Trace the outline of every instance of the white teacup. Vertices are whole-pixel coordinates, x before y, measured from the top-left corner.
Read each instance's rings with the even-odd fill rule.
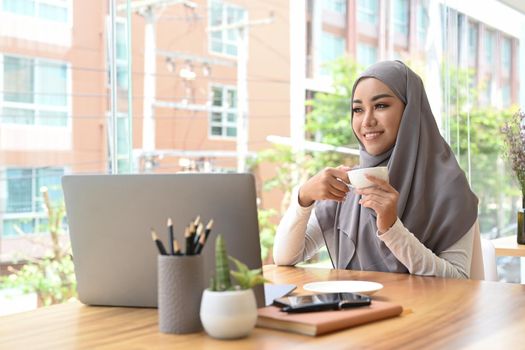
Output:
[[[361,168],[352,170],[347,172],[350,181],[350,185],[354,187],[360,189],[376,185],[366,178],[365,174],[371,175],[386,181],[389,181],[388,173],[388,169],[385,165],[380,167]]]

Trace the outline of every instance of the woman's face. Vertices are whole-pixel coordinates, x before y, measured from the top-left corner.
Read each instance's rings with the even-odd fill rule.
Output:
[[[379,80],[374,78],[364,78],[357,85],[352,103],[353,118],[352,123],[353,130],[368,153],[375,156],[383,153],[392,147],[395,143],[401,119],[405,106],[403,102],[393,93],[389,87]]]

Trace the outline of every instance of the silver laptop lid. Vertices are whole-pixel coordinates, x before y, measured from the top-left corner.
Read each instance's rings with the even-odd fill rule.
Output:
[[[167,246],[167,231],[166,224],[168,217],[172,218],[176,238],[183,247],[183,229],[199,214],[204,223],[214,218],[213,229],[203,250],[206,269],[205,277],[208,281],[214,269],[214,245],[216,235],[220,233],[225,239],[228,254],[244,262],[251,268],[261,268],[261,261],[254,177],[250,174],[199,174],[90,175],[69,175],[62,178],[75,270],[79,300],[86,304],[99,305],[155,307],[157,303],[157,249],[151,238],[150,229],[154,228]],[[264,305],[264,294],[262,286],[256,290],[258,306]]]

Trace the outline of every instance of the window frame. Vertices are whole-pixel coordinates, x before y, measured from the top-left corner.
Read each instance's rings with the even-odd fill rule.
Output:
[[[324,10],[325,10],[340,14],[345,15],[347,11],[347,4],[346,0],[324,0],[323,2],[323,6]]]
[[[128,72],[128,65],[129,57],[124,58],[126,59],[118,58],[118,52],[115,58],[115,62],[117,70],[116,75],[117,84],[117,88],[119,92],[127,92],[129,89],[129,78],[127,74],[131,74],[131,72]],[[110,38],[111,18],[108,16],[106,16],[106,74],[106,87],[111,89],[111,77],[110,58],[111,48]],[[122,17],[116,17],[116,27],[122,24],[125,34],[128,30],[128,23],[126,18]],[[126,86],[122,87],[119,83],[119,72],[123,72],[122,71],[126,73]],[[123,38],[126,48],[126,54],[128,54],[128,50],[127,46],[128,44],[127,37]],[[116,33],[117,33],[116,41],[118,47],[118,33],[119,31],[117,27]]]
[[[356,6],[357,4],[356,15],[357,21],[361,23],[366,23],[377,27],[379,20],[378,16],[379,12],[379,0],[358,0]],[[375,4],[375,9],[371,9],[369,5],[373,3],[371,2],[374,1],[376,5]],[[361,2],[366,3],[367,6],[360,6]],[[375,20],[373,22],[369,21],[370,18],[373,18]]]
[[[319,75],[327,77],[330,76],[329,70],[322,66],[326,64],[333,61],[340,57],[345,55],[346,51],[346,41],[344,37],[335,34],[324,30],[323,29],[320,36],[321,40],[321,45],[319,45],[316,54],[319,64]],[[330,56],[334,52],[337,56],[325,58],[322,54],[327,52],[330,51]],[[342,44],[341,46],[342,50],[339,55],[335,52],[336,48],[335,44],[339,45]],[[329,42],[330,46],[324,46]]]
[[[63,1],[59,0],[31,0],[34,4],[34,13],[30,14],[22,14],[6,10],[4,10],[4,4],[7,0],[0,0],[0,11],[13,16],[34,18],[39,21],[51,23],[56,24],[62,24],[71,27],[73,26],[73,0],[67,0]],[[66,21],[61,21],[44,18],[40,16],[40,4],[55,6],[55,7],[64,8],[67,16]]]
[[[392,14],[393,28],[394,32],[400,34],[404,36],[409,36],[410,16],[410,4],[409,0],[395,0],[391,3],[394,5],[393,16]],[[402,3],[406,5],[400,10],[402,10],[405,15],[402,19],[398,18],[398,14],[403,13],[401,12],[396,12],[396,8],[401,8],[401,6],[398,6]],[[402,30],[398,29],[402,28]]]
[[[483,49],[483,56],[484,62],[486,65],[490,65],[494,64],[495,60],[496,37],[496,33],[492,30],[491,30],[486,29],[484,33],[483,44],[484,48]],[[489,54],[488,47],[487,43],[490,43],[490,61],[488,58]]]
[[[208,117],[208,138],[211,140],[229,140],[233,141],[237,139],[238,132],[237,127],[237,119],[238,117],[237,100],[234,108],[225,107],[225,102],[227,102],[228,91],[234,91],[237,98],[237,90],[236,86],[223,84],[214,84],[216,83],[210,85],[210,96],[212,96],[212,102],[209,108]],[[222,91],[221,106],[213,106],[213,88],[220,88]],[[221,113],[221,123],[213,122],[213,113]],[[221,135],[215,135],[211,132],[213,127],[221,127],[222,131]],[[227,128],[234,128],[236,132],[236,136],[227,136]],[[235,115],[235,122],[228,122],[227,118],[230,113]]]
[[[228,29],[225,30],[220,30],[221,35],[220,42],[222,49],[220,52],[213,49],[213,45],[214,41],[218,41],[220,39],[213,38],[212,34],[218,31],[209,31],[207,36],[208,46],[208,54],[215,55],[230,58],[238,58],[238,38],[232,41],[227,38],[228,34]],[[232,9],[239,10],[243,12],[244,21],[248,21],[249,16],[248,12],[244,7],[222,1],[223,0],[208,0],[208,18],[207,22],[208,28],[213,28],[212,19],[212,9],[215,4],[221,6],[221,25],[227,24],[227,17],[228,9]],[[223,49],[227,45],[231,45],[235,48],[236,54],[232,54],[228,53]]]
[[[3,121],[3,115],[1,115],[0,121],[0,125],[7,125],[21,127],[55,128],[72,129],[71,113],[72,107],[72,100],[71,96],[72,86],[71,62],[33,56],[27,56],[16,54],[0,54],[1,69],[0,70],[0,114],[3,114],[3,109],[7,108],[34,111],[34,121],[30,124],[7,122]],[[33,68],[33,80],[32,84],[33,102],[24,102],[6,101],[5,97],[4,74],[6,57],[21,59],[32,60]],[[66,79],[66,89],[65,93],[66,101],[65,105],[61,106],[55,106],[43,104],[38,102],[36,88],[38,85],[38,77],[37,70],[41,63],[48,63],[65,67]],[[53,125],[37,122],[44,119],[40,114],[42,111],[47,112],[58,112],[66,114],[66,121],[64,125]]]
[[[357,45],[356,50],[356,54],[357,62],[365,67],[367,67],[372,64],[376,62],[377,62],[378,53],[378,49],[377,47],[365,42],[358,42]],[[371,49],[375,50],[375,57],[372,61],[362,62],[359,52],[360,54],[360,48],[364,49],[365,47],[367,51],[367,56],[370,56]]]
[[[42,196],[40,195],[40,188],[37,188],[40,176],[39,175],[39,171],[48,170],[62,170],[60,177],[68,173],[69,168],[57,166],[58,167],[4,167],[0,173],[5,180],[3,182],[4,191],[6,194],[6,198],[1,201],[3,214],[1,218],[0,236],[2,239],[8,237],[14,237],[11,234],[7,235],[4,231],[4,225],[7,220],[25,220],[32,221],[33,228],[33,232],[23,232],[29,234],[46,233],[38,229],[39,225],[48,218],[45,210],[38,210],[38,206],[42,203]],[[7,212],[8,202],[7,190],[9,181],[9,177],[7,176],[8,170],[31,170],[31,211],[23,212]]]
[[[416,23],[417,41],[419,42],[419,46],[422,47],[426,44],[428,33],[430,21],[429,14],[429,6],[428,2],[424,1],[419,1],[417,4],[416,17],[417,15]]]

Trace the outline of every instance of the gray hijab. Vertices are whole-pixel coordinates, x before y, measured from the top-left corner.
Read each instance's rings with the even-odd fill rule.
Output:
[[[387,61],[377,63],[368,68],[353,84],[352,99],[357,85],[364,78],[376,78],[386,84],[405,104],[395,145],[385,153],[377,156],[368,154],[361,143],[360,150],[360,167],[388,166],[390,183],[399,193],[398,216],[406,228],[411,232],[428,248],[437,255],[459,240],[472,226],[477,218],[477,198],[473,193],[449,146],[440,134],[432,113],[421,78],[400,61]],[[375,212],[358,204],[359,196],[350,190],[345,201],[341,203],[333,201],[317,201],[315,211],[334,267],[361,270],[400,272],[408,272],[405,266],[399,262],[387,247],[376,235],[377,230]]]

